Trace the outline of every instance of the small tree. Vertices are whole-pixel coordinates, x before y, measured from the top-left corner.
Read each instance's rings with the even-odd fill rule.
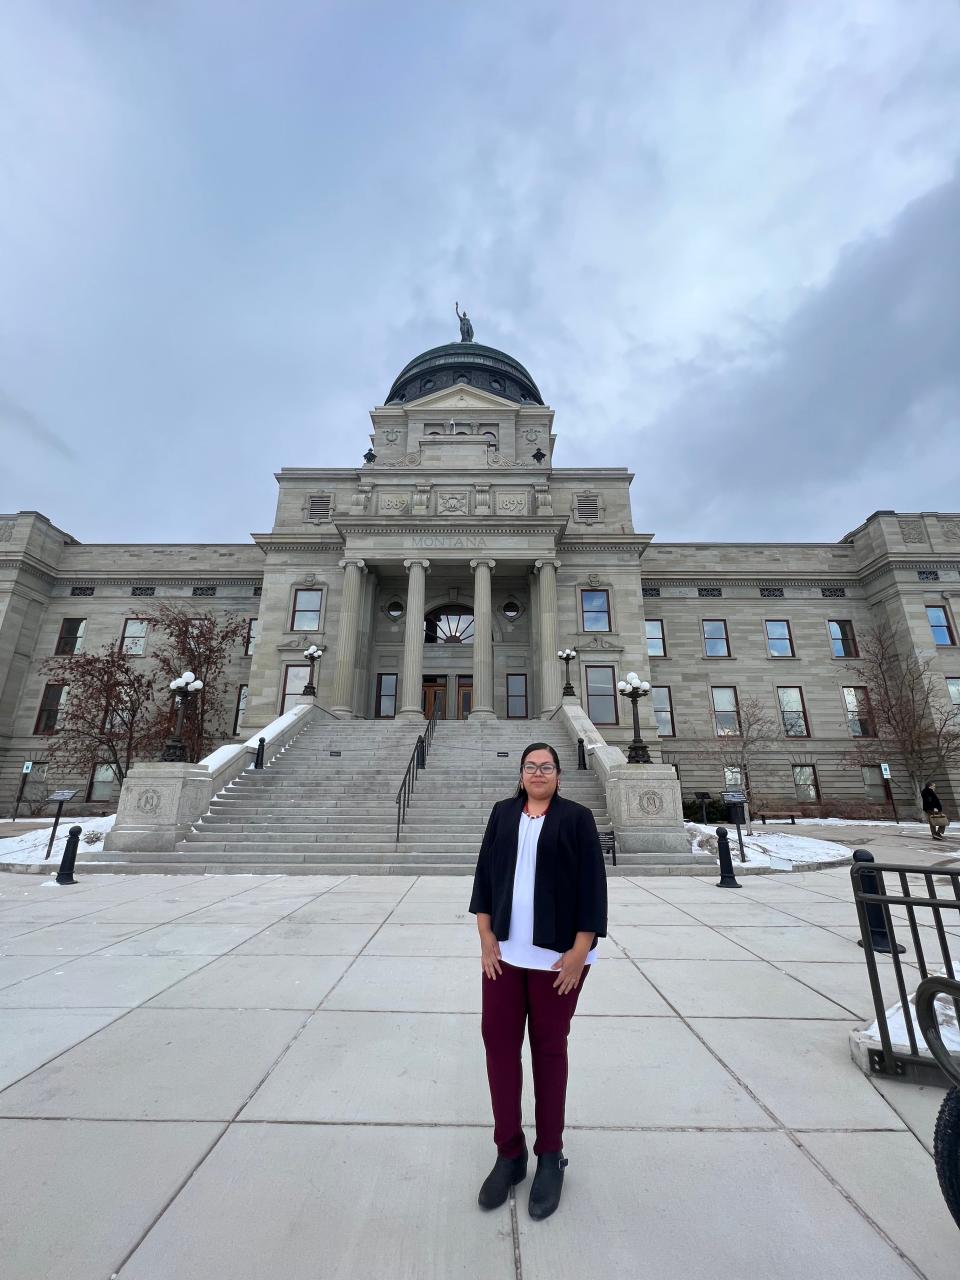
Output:
[[[178,604],[163,603],[154,612],[152,621],[163,638],[154,654],[158,672],[159,696],[170,698],[160,737],[171,732],[174,702],[168,688],[169,682],[179,677],[187,669],[203,682],[203,688],[191,702],[184,726],[183,737],[189,761],[198,761],[227,736],[227,703],[223,677],[236,649],[246,636],[247,620],[236,613],[220,618],[208,612],[196,613]]]
[[[759,698],[747,695],[739,701],[739,732],[719,735],[711,746],[698,753],[699,758],[715,761],[720,767],[739,770],[742,788],[751,803],[755,792],[755,765],[761,757],[768,756],[772,748],[783,739],[779,721]]]
[[[847,666],[868,693],[875,736],[857,740],[850,762],[859,765],[875,765],[892,755],[900,760],[910,780],[917,809],[922,809],[920,793],[926,782],[960,759],[960,708],[944,699],[942,678],[933,668],[931,658],[918,655],[909,636],[886,625],[879,625],[861,635],[859,659]]]
[[[48,756],[53,771],[60,774],[90,774],[95,766],[109,764],[117,780],[121,785],[135,758],[148,753],[155,739],[158,713],[154,689],[154,673],[132,662],[118,644],[98,652],[80,653],[51,658],[41,668],[57,682],[67,686],[55,734],[51,734]]]

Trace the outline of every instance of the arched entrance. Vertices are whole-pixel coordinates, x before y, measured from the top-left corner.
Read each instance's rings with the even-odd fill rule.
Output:
[[[439,718],[467,719],[473,707],[472,657],[470,670],[463,670],[463,649],[472,647],[475,633],[473,609],[471,605],[450,600],[429,610],[424,615],[424,641],[423,712],[429,720],[436,711]],[[462,655],[461,661],[455,660],[458,653]]]

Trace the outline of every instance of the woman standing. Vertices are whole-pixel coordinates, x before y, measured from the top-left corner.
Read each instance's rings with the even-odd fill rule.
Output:
[[[482,1029],[493,1112],[497,1161],[480,1189],[478,1204],[487,1209],[504,1204],[511,1186],[526,1178],[528,1153],[521,1123],[521,1051],[528,1015],[535,1097],[537,1171],[528,1197],[530,1217],[546,1218],[559,1204],[566,1161],[562,1152],[569,1026],[600,936],[606,936],[607,902],[605,867],[592,811],[559,795],[560,765],[556,751],[546,743],[533,743],[523,751],[517,795],[494,805],[480,849],[469,910],[476,914],[482,954]]]

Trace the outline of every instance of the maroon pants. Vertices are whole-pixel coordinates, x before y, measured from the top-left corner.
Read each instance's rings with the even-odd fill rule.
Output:
[[[494,1139],[500,1155],[511,1158],[521,1155],[525,1148],[521,1117],[522,1066],[521,1051],[528,1014],[535,1101],[536,1138],[534,1155],[561,1151],[568,1067],[567,1041],[571,1020],[590,967],[584,966],[578,985],[563,996],[554,987],[559,971],[516,968],[501,960],[502,973],[492,980],[482,973],[482,1013],[481,1026],[494,1119]]]

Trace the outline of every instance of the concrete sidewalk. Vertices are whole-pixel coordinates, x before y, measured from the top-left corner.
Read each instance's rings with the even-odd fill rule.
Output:
[[[495,1156],[479,1022],[480,967],[467,878],[207,877],[91,876],[69,889],[32,877],[0,875],[0,1252],[5,1280],[357,1280],[373,1275],[388,1280],[579,1280],[589,1275],[677,1280],[898,1280],[903,1277],[955,1280],[960,1262],[960,1236],[941,1199],[929,1150],[942,1090],[865,1078],[849,1058],[847,1031],[873,1017],[847,870],[753,877],[728,892],[698,877],[610,881],[610,934],[573,1023],[565,1150],[570,1160],[560,1210],[544,1223],[528,1219],[529,1177],[504,1209],[485,1214],[475,1200]],[[533,1119],[527,1059],[524,1116]]]

